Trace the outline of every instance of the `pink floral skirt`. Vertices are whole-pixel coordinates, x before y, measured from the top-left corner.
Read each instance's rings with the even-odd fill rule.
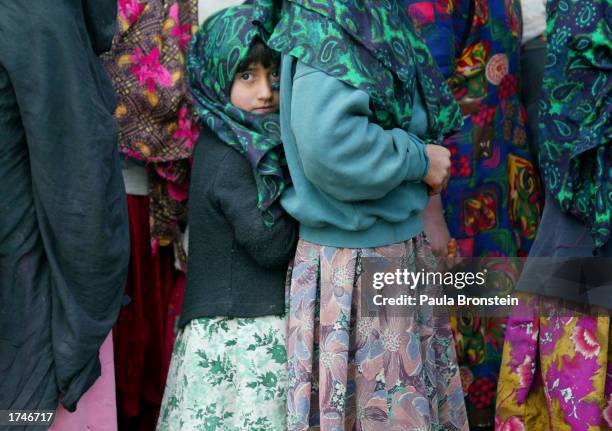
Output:
[[[547,431],[552,430],[595,431],[612,430],[612,337],[610,317],[602,315],[588,315],[564,308],[556,300],[535,296],[524,296],[508,321],[498,388],[496,415],[496,431]]]
[[[410,430],[468,430],[463,394],[448,315],[440,315],[428,307],[414,308],[412,315],[393,317],[382,314],[373,317],[359,311],[362,285],[362,259],[369,257],[402,259],[408,269],[416,271],[423,267],[432,269],[435,264],[430,246],[421,234],[412,240],[384,247],[368,249],[353,249],[322,246],[300,240],[288,287],[290,306],[288,329],[289,386],[288,395],[288,429],[292,431],[303,430]]]

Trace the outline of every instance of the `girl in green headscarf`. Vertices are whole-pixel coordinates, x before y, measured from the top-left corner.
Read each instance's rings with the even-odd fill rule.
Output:
[[[195,36],[187,64],[195,105],[203,129],[194,154],[190,199],[190,232],[186,296],[180,323],[182,330],[176,342],[157,430],[286,430],[286,328],[284,284],[288,263],[293,254],[297,233],[295,222],[279,207],[278,198],[289,180],[285,172],[278,119],[279,93],[278,56],[257,39],[257,32],[251,21],[251,6],[237,6],[221,12],[206,21]]]
[[[258,0],[254,17],[271,47],[283,53],[281,72],[281,133],[292,181],[281,196],[282,207],[300,222],[300,237],[291,278],[288,347],[289,370],[288,429],[293,431],[310,429],[333,430],[468,430],[465,408],[448,316],[442,310],[429,307],[408,307],[392,315],[382,306],[372,318],[364,308],[370,291],[362,272],[376,257],[384,266],[412,272],[436,270],[430,245],[423,234],[423,211],[431,193],[437,193],[445,186],[450,168],[449,151],[435,144],[461,124],[461,115],[430,54],[395,1]],[[395,295],[391,287],[383,296]]]

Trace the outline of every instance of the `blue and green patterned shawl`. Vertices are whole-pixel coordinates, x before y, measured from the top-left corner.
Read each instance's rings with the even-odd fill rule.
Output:
[[[559,204],[562,211],[573,214],[590,228],[596,247],[601,247],[609,241],[612,216],[612,47],[612,11],[609,0],[553,0],[548,3],[548,57],[543,84],[543,94],[540,110],[540,163],[544,181],[549,192]]]
[[[283,169],[284,159],[280,137],[279,115],[275,114],[260,115],[242,111],[230,103],[231,86],[239,65],[247,56],[254,40],[258,35],[258,31],[252,23],[253,6],[243,5],[224,9],[210,18],[201,26],[195,35],[187,62],[187,69],[190,76],[190,86],[199,120],[208,127],[225,143],[234,148],[246,157],[252,166],[258,190],[258,207],[262,212],[267,225],[273,225],[280,207],[272,205],[280,196],[289,180]]]
[[[268,39],[269,46],[283,53],[297,58],[304,63],[368,93],[372,101],[374,120],[384,128],[399,127],[405,129],[409,128],[415,91],[419,91],[426,105],[429,127],[426,139],[438,143],[442,137],[459,128],[462,123],[461,114],[425,43],[416,33],[407,14],[395,0],[346,0],[342,1],[320,0],[255,0],[255,21],[262,30],[262,36]]]

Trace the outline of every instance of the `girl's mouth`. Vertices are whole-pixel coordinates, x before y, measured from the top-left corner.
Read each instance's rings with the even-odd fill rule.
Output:
[[[276,111],[277,108],[273,106],[267,106],[263,107],[256,108],[252,111],[259,113],[270,113]]]

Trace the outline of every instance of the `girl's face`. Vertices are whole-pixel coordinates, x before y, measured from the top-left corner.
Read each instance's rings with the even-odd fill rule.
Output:
[[[257,114],[262,114],[278,112],[279,108],[279,96],[278,83],[280,78],[279,75],[278,67],[274,66],[266,69],[261,63],[252,63],[247,69],[237,73],[234,79],[231,90],[230,98],[230,102],[239,109]]]

